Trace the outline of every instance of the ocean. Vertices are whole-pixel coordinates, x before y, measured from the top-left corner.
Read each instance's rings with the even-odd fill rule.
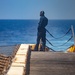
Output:
[[[12,20],[8,19],[10,20],[0,20],[0,46],[7,46],[11,45],[24,44],[36,44],[37,33],[37,29],[39,20]],[[71,27],[71,24],[74,28],[75,31],[75,20],[49,20],[48,25],[47,24],[46,29],[51,33],[49,34],[50,33],[46,32],[46,39],[48,39],[48,42],[47,40],[46,45],[56,51],[64,51],[69,47],[74,44],[74,39],[72,39],[74,38],[70,39],[72,35],[72,31],[70,29],[69,33],[68,31]],[[55,37],[52,37],[50,34],[51,34]]]

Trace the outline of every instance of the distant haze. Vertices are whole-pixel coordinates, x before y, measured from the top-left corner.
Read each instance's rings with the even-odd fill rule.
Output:
[[[0,19],[39,19],[39,13],[42,9],[43,10],[45,11],[45,15],[49,18],[47,19],[75,19],[75,0],[0,0]]]

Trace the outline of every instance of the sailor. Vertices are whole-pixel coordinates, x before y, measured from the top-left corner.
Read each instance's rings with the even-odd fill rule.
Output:
[[[41,11],[40,14],[40,20],[38,24],[38,28],[36,29],[38,29],[37,36],[37,42],[35,47],[35,51],[38,51],[39,44],[40,42],[40,38],[42,42],[42,51],[45,51],[46,41],[46,31],[45,27],[46,27],[48,23],[48,19],[46,18],[44,14],[46,13],[43,11]]]

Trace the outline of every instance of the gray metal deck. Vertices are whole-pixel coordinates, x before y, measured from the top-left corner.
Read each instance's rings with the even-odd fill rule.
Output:
[[[30,66],[30,75],[75,75],[75,53],[68,53],[56,52],[58,53],[54,52],[36,52],[32,51],[31,53]]]
[[[10,56],[14,54],[12,53],[16,53],[14,51],[18,50],[18,49],[20,45],[9,45],[7,46],[0,46],[0,54],[7,55],[5,56]]]

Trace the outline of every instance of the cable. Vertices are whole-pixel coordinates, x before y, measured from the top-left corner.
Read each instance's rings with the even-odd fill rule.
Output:
[[[71,38],[69,38],[67,42],[61,45],[59,45],[59,46],[63,46],[70,41],[73,37],[72,35]],[[50,41],[46,39],[50,45],[54,47],[58,47],[58,46],[54,46]]]
[[[46,39],[49,44],[53,46],[54,45],[50,42],[48,42],[50,41]]]
[[[54,37],[46,28],[46,30],[53,38],[58,39],[62,38],[68,34],[70,32],[71,28],[64,34],[64,35],[58,38]]]

